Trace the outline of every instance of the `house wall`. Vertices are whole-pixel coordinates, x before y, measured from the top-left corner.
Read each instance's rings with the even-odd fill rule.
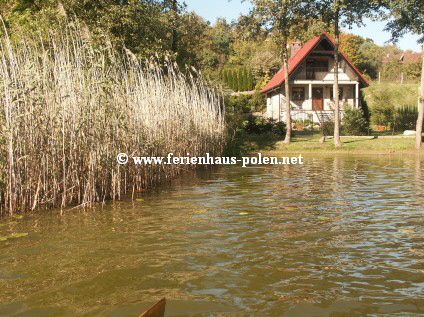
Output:
[[[279,92],[281,91],[274,91],[267,94],[267,109],[266,114],[267,118],[271,118],[277,120],[279,119],[279,115],[278,113],[280,106],[280,100],[279,100],[283,95]]]
[[[358,81],[359,79],[355,72],[351,68],[343,58],[339,63],[339,81]],[[334,61],[332,57],[327,57],[328,62],[328,66],[329,72],[315,72],[315,80],[324,81],[334,81]],[[294,74],[292,74],[291,79],[295,81],[298,80],[306,80],[306,59],[298,67]],[[307,59],[314,59],[314,57],[311,57]],[[325,59],[321,57],[320,60]]]
[[[266,114],[267,118],[271,118],[278,120],[279,103],[281,103],[282,118],[284,118],[284,90],[282,89],[267,94],[267,110]],[[305,100],[292,100],[292,109],[312,111],[312,105],[309,94],[309,84],[291,84],[290,89],[297,87],[303,87],[305,92]],[[355,105],[355,84],[342,84],[338,86],[342,89],[342,95],[340,99],[342,108],[344,104],[354,107]],[[323,89],[323,110],[332,110],[331,106],[333,103],[331,96],[331,91],[333,87],[332,83],[327,84],[312,84],[312,87],[321,88]]]

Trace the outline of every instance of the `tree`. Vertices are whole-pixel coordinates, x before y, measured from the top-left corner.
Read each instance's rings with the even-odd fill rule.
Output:
[[[177,0],[164,0],[163,3],[165,10],[169,10],[170,16],[172,32],[171,45],[171,50],[173,53],[177,53],[178,35],[177,29],[178,27],[178,18],[181,8]]]
[[[397,41],[401,37],[408,32],[414,33],[420,35],[419,43],[420,41],[422,44],[422,59],[420,93],[418,105],[418,115],[416,127],[416,139],[415,146],[418,150],[422,145],[422,135],[424,116],[424,2],[421,0],[386,0],[385,3],[386,7],[390,10],[390,15],[392,19],[386,24],[385,30],[391,32],[391,37],[393,41]]]
[[[241,68],[238,68],[237,71],[237,79],[238,87],[238,91],[244,91],[243,82],[243,73]]]
[[[253,75],[251,70],[249,70],[247,80],[247,88],[249,91],[253,89]]]
[[[338,74],[339,72],[339,58],[340,36],[340,26],[346,26],[350,27],[355,24],[359,26],[363,25],[363,19],[376,11],[380,6],[379,0],[320,0],[320,10],[324,20],[333,25],[335,41],[334,46],[334,83],[333,88],[334,110],[334,145],[337,147],[341,146],[340,133],[340,117],[339,86]]]
[[[371,39],[367,38],[362,44],[359,49],[359,53],[361,57],[359,62],[357,66],[360,71],[374,79],[378,77],[378,72],[380,71],[382,63],[382,59],[384,55],[383,48],[375,44]]]
[[[300,0],[296,1],[288,0],[249,0],[254,5],[253,14],[262,25],[272,33],[274,41],[277,43],[281,50],[285,80],[285,86],[284,90],[285,96],[285,110],[286,124],[287,128],[284,143],[287,144],[291,142],[291,113],[290,111],[291,103],[289,82],[288,61],[289,57],[288,42],[289,38],[292,34],[293,28],[306,21],[315,11],[313,8],[315,1],[311,0]],[[279,121],[281,121],[281,109],[279,109]]]
[[[361,54],[361,46],[365,41],[363,38],[357,35],[349,34],[341,34],[340,39],[340,49],[349,59],[355,66],[358,66],[361,62],[362,57]]]
[[[191,65],[200,68],[212,67],[216,66],[217,58],[216,54],[212,51],[210,49],[208,34],[210,26],[206,23],[204,19],[192,12],[185,14],[180,14],[178,18],[177,33],[176,51],[177,56],[176,59],[180,65]],[[171,39],[171,48],[172,46],[172,38]]]
[[[231,75],[230,80],[230,88],[235,91],[237,91],[237,76],[236,71],[235,69],[231,69],[230,72]]]
[[[248,86],[248,72],[246,68],[244,67],[242,71],[243,77],[242,75],[243,80],[242,81],[243,91],[247,91],[250,90]]]

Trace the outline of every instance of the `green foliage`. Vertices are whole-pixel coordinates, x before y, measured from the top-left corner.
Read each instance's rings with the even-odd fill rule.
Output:
[[[247,90],[251,91],[254,87],[253,76],[252,71],[250,71],[248,72],[247,83]]]
[[[253,75],[251,71],[249,71],[245,67],[241,68],[235,68],[225,69],[221,71],[221,76],[219,77],[223,83],[231,89],[237,92],[240,91],[249,91],[253,89]]]
[[[384,55],[384,48],[375,44],[373,40],[366,38],[359,48],[359,52],[360,58],[357,64],[358,69],[364,74],[369,76],[372,78],[378,78],[378,73],[381,67],[383,55]]]
[[[226,106],[230,111],[237,112],[247,113],[254,112],[262,112],[266,105],[266,100],[265,96],[261,95],[261,94],[257,92],[253,94],[245,95],[241,94],[236,96],[225,96],[225,102]]]
[[[406,61],[402,63],[402,67],[405,74],[408,79],[416,80],[420,79],[421,73],[421,63],[423,63],[419,60],[417,61]]]
[[[394,107],[389,103],[387,98],[385,96],[381,96],[381,98],[378,103],[375,104],[372,109],[371,116],[371,120],[373,124],[379,125],[390,126],[393,122]]]
[[[394,129],[398,131],[411,130],[415,130],[418,115],[418,111],[417,106],[401,106],[403,107],[396,108],[394,112],[394,120],[393,118],[394,125]]]
[[[273,134],[283,136],[286,132],[286,126],[284,122],[277,122],[272,119],[266,119],[262,117],[257,117],[251,114],[250,114],[247,119],[244,123],[244,128],[247,133],[254,134],[272,133]]]
[[[395,120],[396,112],[397,108],[417,108],[418,92],[417,85],[413,84],[405,84],[401,85],[395,84],[379,84],[375,83],[370,85],[370,87],[363,89],[364,97],[371,113],[371,123],[379,125],[391,126],[397,128],[398,125]],[[365,109],[364,112],[366,114]]]
[[[250,90],[247,84],[248,78],[248,73],[246,68],[243,68],[241,72],[241,91],[246,91]]]
[[[357,135],[355,136],[363,135],[367,135],[369,128],[369,123],[366,119],[362,110],[360,109],[353,108],[349,106],[345,106],[344,111],[344,116],[342,120],[343,130],[344,135]]]
[[[271,78],[267,72],[264,76],[259,79],[255,87],[255,90],[262,90],[265,86],[270,80]]]
[[[229,84],[230,84],[230,88],[236,91],[238,90],[237,87],[237,74],[235,69],[231,69],[233,70],[230,70],[231,75],[230,79],[231,77]]]
[[[240,80],[241,78],[239,69],[235,69],[233,70],[234,80],[234,87],[233,89],[237,92],[241,90],[241,84]]]
[[[401,74],[403,74],[404,78],[408,80],[409,82],[414,81],[419,81],[421,74],[421,60],[415,61],[407,61],[403,62],[399,61],[399,55],[393,57],[390,61],[384,64],[381,68],[381,75],[383,81],[388,81],[399,82],[401,78]]]
[[[386,24],[385,31],[391,32],[393,42],[396,41],[402,37],[405,33],[409,32],[417,34],[420,36],[420,41],[423,42],[424,40],[424,2],[416,0],[415,1],[395,0],[383,1],[389,10],[391,20]]]
[[[253,94],[248,96],[250,97],[248,103],[248,105],[251,111],[256,112],[262,112],[265,110],[266,106],[266,96],[258,92],[256,92]]]
[[[362,59],[361,52],[361,47],[365,41],[363,38],[357,35],[349,34],[342,34],[340,37],[340,49],[350,60],[355,66],[359,65]]]
[[[368,104],[365,98],[365,95],[363,90],[361,90],[360,93],[360,106],[363,113],[363,115],[367,122],[370,123],[371,119],[371,116]]]
[[[363,38],[357,35],[349,34],[342,34],[340,37],[340,50],[347,55],[347,56],[353,63],[363,74],[372,78],[377,78],[382,66],[382,59],[385,53],[388,53],[392,47],[387,46],[387,50],[383,47],[379,46],[374,43],[372,39],[367,38]]]
[[[334,133],[334,122],[335,121],[329,120],[321,124],[321,132],[323,136],[327,136],[335,134]]]
[[[388,126],[392,129],[396,131],[415,130],[418,114],[417,107],[416,105],[395,107],[390,106],[390,104],[382,104],[373,108],[372,113],[372,122],[379,125],[383,125]]]
[[[66,24],[74,24],[76,19],[85,30],[86,37],[94,41],[99,50],[111,45],[119,50],[126,49],[143,59],[156,55],[165,56],[171,54],[180,65],[187,64],[211,73],[219,69],[241,69],[242,75],[237,71],[236,79],[223,73],[219,77],[226,85],[236,91],[252,90],[259,81],[258,88],[264,87],[264,81],[280,69],[282,62],[281,44],[285,41],[299,40],[304,42],[326,30],[333,36],[333,31],[329,25],[325,15],[315,14],[320,11],[314,9],[315,1],[284,1],[281,6],[277,0],[255,0],[252,13],[247,16],[240,16],[236,22],[229,23],[224,19],[219,19],[212,25],[193,12],[187,12],[183,1],[163,0],[106,0],[102,1],[90,0],[9,0],[0,6],[3,18],[13,39],[18,39],[21,34],[35,34],[47,40],[51,33],[60,32]],[[369,40],[346,33],[341,42],[341,49],[351,58],[358,68],[372,78],[376,78],[381,68],[381,57],[387,53],[392,55],[400,52],[395,46],[380,47]],[[387,72],[397,74],[404,72],[407,77],[416,78],[420,72],[418,64],[406,64],[401,72],[397,66]],[[350,4],[346,1],[341,1],[341,15],[346,17],[342,23],[350,24],[351,20],[346,12],[357,5],[358,0],[354,0],[355,4]],[[369,1],[363,1],[362,4],[365,9]],[[320,1],[325,4],[330,1]]]

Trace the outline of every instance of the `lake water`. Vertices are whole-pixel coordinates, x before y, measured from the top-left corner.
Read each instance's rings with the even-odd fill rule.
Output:
[[[358,157],[306,158],[304,166],[227,167],[185,175],[168,186],[139,196],[144,200],[116,202],[85,211],[74,209],[61,216],[58,211],[41,212],[14,220],[0,220],[0,237],[13,233],[28,233],[28,236],[0,241],[0,316],[92,316],[135,317],[162,297],[168,298],[166,317],[199,316],[341,317],[346,316],[424,316],[424,161],[414,157],[408,158],[384,156],[380,158]]]

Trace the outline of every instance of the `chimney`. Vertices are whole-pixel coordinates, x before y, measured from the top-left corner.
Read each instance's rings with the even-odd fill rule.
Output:
[[[290,57],[293,57],[302,47],[302,43],[300,42],[294,42],[292,43],[291,43],[290,47],[291,53]]]

